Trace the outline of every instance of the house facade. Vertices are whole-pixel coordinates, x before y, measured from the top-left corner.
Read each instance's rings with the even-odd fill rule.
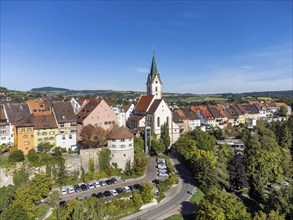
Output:
[[[67,149],[67,150],[76,145],[77,141],[77,137],[76,133],[77,127],[77,120],[70,102],[66,101],[62,102],[53,102],[52,107],[53,114],[55,118],[57,126],[57,131],[55,143],[56,147],[59,147]]]

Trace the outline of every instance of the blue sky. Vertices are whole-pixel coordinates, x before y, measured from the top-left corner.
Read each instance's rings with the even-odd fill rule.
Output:
[[[233,92],[244,92],[292,89],[292,1],[24,1],[1,1],[1,85],[8,88],[26,91],[36,87],[51,86],[74,89],[105,89],[145,91],[147,75],[150,69],[153,49],[155,53],[158,69],[162,79],[164,92],[194,93],[199,94]]]

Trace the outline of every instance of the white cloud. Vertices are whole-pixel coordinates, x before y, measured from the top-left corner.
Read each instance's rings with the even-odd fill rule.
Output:
[[[138,73],[149,73],[149,69],[148,68],[142,67],[131,66],[130,69],[131,69]]]

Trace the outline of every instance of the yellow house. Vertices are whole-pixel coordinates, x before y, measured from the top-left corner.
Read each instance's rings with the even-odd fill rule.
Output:
[[[28,153],[30,149],[34,149],[34,133],[33,124],[31,123],[31,119],[30,114],[28,118],[24,118],[18,119],[16,121],[15,130],[14,128],[15,136],[15,144],[17,148],[18,149],[22,150],[25,155],[28,154]]]
[[[56,121],[53,115],[49,115],[46,114],[42,115],[33,115],[34,135],[34,144],[36,149],[38,145],[43,142],[47,142],[53,145],[55,145],[55,136],[57,135],[58,131]]]

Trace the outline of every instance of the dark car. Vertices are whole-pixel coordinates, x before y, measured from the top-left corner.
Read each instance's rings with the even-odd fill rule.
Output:
[[[131,191],[133,191],[133,189],[134,189],[132,185],[131,185],[129,186],[128,186]]]
[[[158,179],[154,179],[152,182],[156,184],[159,184],[163,182],[163,181]]]
[[[80,187],[82,191],[86,191],[88,189],[86,185],[84,184],[83,183]]]
[[[104,197],[111,197],[112,195],[110,191],[106,191],[103,193]]]
[[[81,187],[78,185],[74,185],[74,188],[75,192],[81,192]]]
[[[110,180],[115,184],[117,183],[117,179],[114,177],[113,176]]]
[[[97,196],[96,193],[94,193],[90,196],[92,197],[96,197]]]
[[[135,190],[136,189],[138,190],[142,189],[142,185],[138,184],[134,184],[133,186]]]
[[[66,203],[65,201],[60,201],[59,204],[60,207],[64,207]]]
[[[104,196],[105,195],[101,192],[100,192],[96,194],[96,197],[99,198],[103,198]]]
[[[112,180],[106,180],[107,185],[112,185],[113,184]]]
[[[118,193],[119,194],[123,192],[123,189],[121,188],[116,188],[116,190]]]

